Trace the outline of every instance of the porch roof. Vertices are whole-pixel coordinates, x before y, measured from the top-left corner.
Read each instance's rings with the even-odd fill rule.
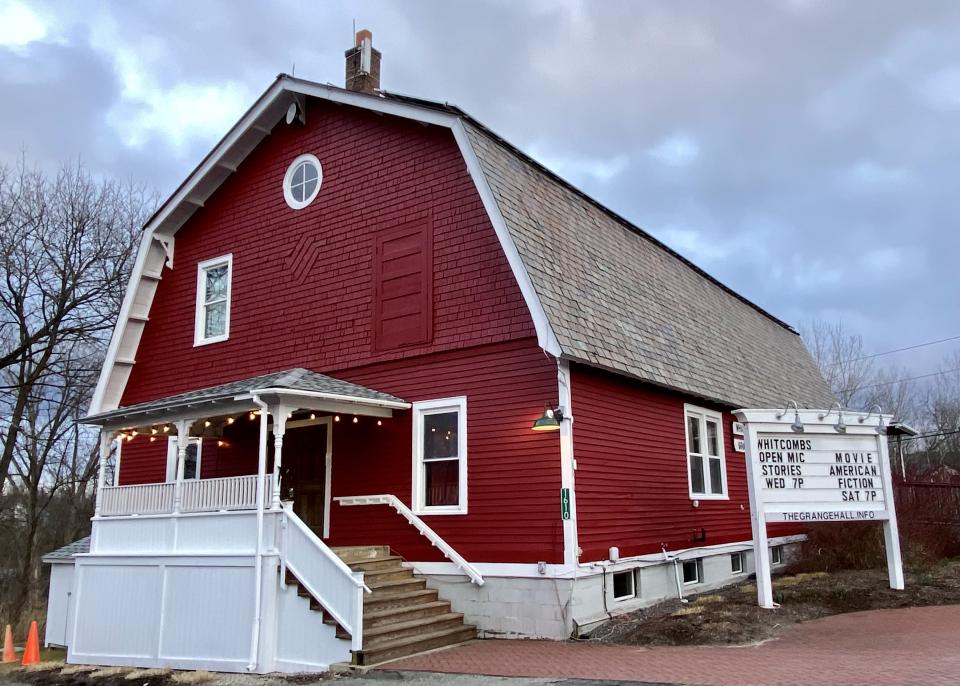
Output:
[[[82,419],[83,423],[95,425],[110,425],[145,419],[158,415],[179,412],[202,405],[251,400],[256,395],[282,395],[288,397],[298,397],[311,401],[323,401],[389,409],[408,409],[411,404],[390,394],[338,379],[302,368],[295,368],[289,370],[267,374],[122,407],[109,411],[88,416]]]

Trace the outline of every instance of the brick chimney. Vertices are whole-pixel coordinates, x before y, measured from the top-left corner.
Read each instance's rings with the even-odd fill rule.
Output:
[[[345,86],[348,90],[372,94],[380,88],[380,77],[381,53],[372,47],[372,33],[364,28],[356,33],[355,46],[345,52]]]

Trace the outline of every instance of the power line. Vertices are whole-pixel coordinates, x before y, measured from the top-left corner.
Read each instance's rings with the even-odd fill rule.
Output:
[[[907,351],[929,346],[956,340],[960,340],[960,335],[957,335],[941,339],[930,341],[895,349],[834,362],[825,366],[832,367],[840,364],[856,362],[905,351]]]
[[[903,437],[901,440],[905,441],[910,440],[914,440],[927,438],[949,436],[949,435],[960,434],[960,429],[956,430],[922,435]]]
[[[909,377],[866,385],[855,388],[845,389],[845,392],[859,391],[879,387],[915,380],[953,373],[960,372],[960,367],[955,369],[945,370]]]

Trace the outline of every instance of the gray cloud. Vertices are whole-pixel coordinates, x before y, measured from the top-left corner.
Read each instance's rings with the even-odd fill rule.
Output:
[[[960,173],[960,6],[950,2],[670,2],[376,2],[325,4],[292,1],[265,5],[210,0],[206,2],[119,3],[97,6],[35,6],[50,28],[45,38],[25,45],[0,47],[0,160],[10,161],[22,146],[42,165],[79,155],[100,172],[143,179],[165,193],[173,188],[274,76],[296,64],[297,75],[340,84],[352,19],[372,29],[384,57],[384,87],[453,102],[775,314],[795,323],[814,317],[842,318],[877,350],[960,333],[956,181]],[[925,372],[932,358],[917,355],[905,360]]]

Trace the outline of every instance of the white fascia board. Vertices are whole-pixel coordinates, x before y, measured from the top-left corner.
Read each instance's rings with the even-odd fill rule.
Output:
[[[250,398],[254,396],[277,395],[294,398],[303,398],[334,401],[391,409],[411,409],[411,402],[383,400],[315,391],[298,390],[283,388],[266,388],[257,389],[236,397],[237,400]]]
[[[129,319],[131,307],[144,274],[144,265],[152,241],[161,229],[164,238],[174,235],[181,225],[166,225],[167,220],[185,203],[189,204],[197,187],[209,173],[218,169],[235,170],[241,160],[225,160],[232,147],[253,129],[263,115],[286,93],[294,93],[451,129],[453,134],[532,317],[540,347],[555,357],[561,357],[562,351],[493,195],[459,116],[409,104],[352,92],[329,86],[299,80],[286,76],[276,80],[179,188],[163,205],[146,226],[134,268],[88,413],[92,415],[117,408],[117,403],[105,408],[105,396],[117,359],[117,352]],[[260,132],[261,140],[268,134]]]
[[[562,350],[537,294],[514,241],[506,224],[495,197],[488,183],[461,119],[456,117],[452,130],[481,199],[532,317],[537,335],[539,347],[558,358],[562,355]]]

